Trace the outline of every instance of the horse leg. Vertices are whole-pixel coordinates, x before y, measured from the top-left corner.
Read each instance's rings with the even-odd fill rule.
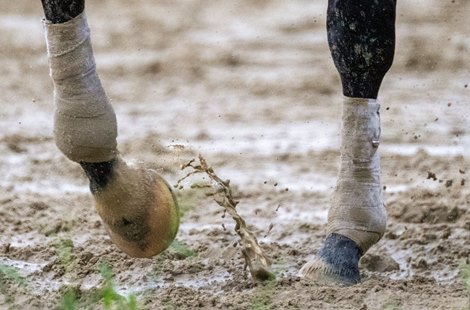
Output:
[[[86,0],[41,0],[45,16],[48,21],[55,24],[67,22],[82,13],[84,10],[85,3],[83,2]]]
[[[327,237],[316,258],[303,266],[299,273],[303,277],[322,282],[336,281],[345,284],[352,284],[360,282],[360,276],[358,264],[360,257],[383,236],[386,224],[386,211],[382,199],[380,176],[380,158],[377,149],[379,144],[380,130],[379,105],[376,100],[382,80],[393,62],[395,39],[395,18],[396,0],[380,0],[376,1],[364,0],[329,0],[327,19],[328,41],[333,60],[341,78],[344,97],[342,123],[341,164],[336,186],[328,216]]]
[[[118,247],[128,254],[135,257],[150,257],[159,253],[168,247],[176,235],[179,224],[178,206],[169,185],[154,171],[138,166],[128,166],[119,155],[117,148],[117,125],[114,111],[97,75],[86,16],[84,12],[84,0],[42,0],[46,20],[45,25],[50,72],[54,85],[55,116],[54,121],[54,136],[56,144],[65,156],[81,165],[90,181],[90,188],[96,202],[97,209],[111,238]]]

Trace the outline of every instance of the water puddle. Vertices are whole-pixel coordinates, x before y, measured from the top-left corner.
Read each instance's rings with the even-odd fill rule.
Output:
[[[436,282],[442,285],[445,284],[449,284],[455,281],[459,274],[459,270],[457,269],[451,269],[447,266],[445,266],[440,270],[435,270],[431,272],[432,275]]]
[[[14,260],[4,257],[0,257],[0,264],[2,265],[6,265],[10,267],[12,267],[18,270],[20,275],[24,277],[26,277],[34,273],[39,272],[43,269],[42,268],[47,264],[45,263],[34,263],[23,261],[18,260]]]
[[[390,279],[395,280],[402,280],[404,279],[411,278],[414,274],[410,267],[409,260],[409,258],[413,256],[413,252],[411,249],[403,250],[398,250],[394,248],[388,246],[389,250],[388,251],[393,259],[399,264],[400,269],[398,272],[392,273],[390,275]]]
[[[411,144],[406,143],[402,144],[385,144],[381,146],[381,152],[385,153],[410,156],[417,153],[422,150],[430,155],[435,156],[445,156],[466,155],[465,149],[469,149],[470,145],[459,144],[461,145],[442,145],[420,144]]]

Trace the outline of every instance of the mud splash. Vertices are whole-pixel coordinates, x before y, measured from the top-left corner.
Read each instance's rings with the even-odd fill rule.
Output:
[[[239,235],[242,252],[245,262],[245,266],[247,266],[254,280],[263,281],[275,279],[275,275],[269,270],[272,263],[271,259],[260,246],[253,232],[248,229],[245,219],[237,212],[236,208],[239,202],[234,199],[230,185],[230,180],[223,181],[215,172],[213,168],[209,166],[203,157],[200,155],[198,156],[199,164],[193,159],[186,164],[182,165],[181,170],[191,169],[183,178],[178,181],[175,187],[179,187],[181,182],[196,174],[206,174],[214,184],[213,186],[205,184],[201,185],[197,184],[190,187],[195,188],[204,188],[211,187],[216,191],[205,193],[213,198],[215,202],[224,209],[224,216],[227,212],[235,222],[235,232]],[[273,228],[271,226],[267,233]]]

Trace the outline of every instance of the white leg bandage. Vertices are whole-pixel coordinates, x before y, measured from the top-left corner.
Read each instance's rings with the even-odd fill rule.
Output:
[[[352,98],[344,97],[342,128],[341,165],[337,183],[328,217],[328,233],[337,233],[345,236],[356,242],[364,253],[381,238],[385,230],[386,222],[386,212],[382,197],[380,178],[380,159],[378,149],[380,134],[380,122],[379,105],[375,99]]]
[[[78,162],[102,162],[111,160],[117,155],[116,145],[117,127],[115,114],[103,89],[95,68],[95,63],[90,38],[90,33],[85,14],[82,14],[64,24],[53,24],[45,21],[46,38],[51,76],[54,83],[54,100],[55,104],[54,133],[56,145],[69,159]]]

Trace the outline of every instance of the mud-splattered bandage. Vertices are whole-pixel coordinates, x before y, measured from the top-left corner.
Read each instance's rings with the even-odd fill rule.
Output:
[[[361,249],[363,254],[383,236],[386,224],[386,212],[382,197],[380,177],[380,159],[378,151],[380,132],[380,122],[379,105],[375,99],[368,99],[344,97],[342,126],[341,165],[337,183],[328,217],[328,233],[337,233],[345,236],[356,242]]]
[[[54,133],[56,145],[70,160],[77,162],[103,162],[111,160],[115,157],[117,152],[116,148],[117,126],[115,114],[103,89],[96,71],[86,16],[82,14],[67,22],[60,24],[53,24],[47,21],[44,22],[50,68],[50,74],[54,83],[54,100],[55,104]]]

